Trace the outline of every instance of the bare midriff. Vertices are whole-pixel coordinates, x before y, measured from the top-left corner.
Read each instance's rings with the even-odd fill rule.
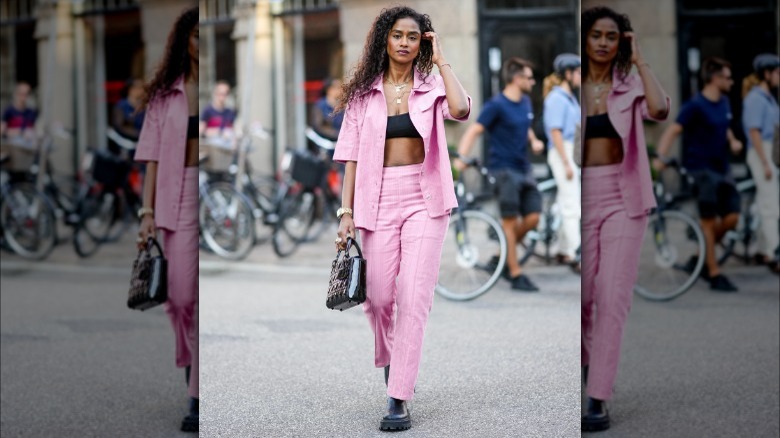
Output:
[[[621,140],[616,138],[591,138],[584,141],[583,162],[583,167],[600,166],[618,164],[623,161],[623,148]]]
[[[196,138],[192,139],[188,139],[186,144],[185,167],[197,167],[199,164],[199,140]]]
[[[384,167],[391,167],[409,165],[422,163],[425,157],[424,144],[422,138],[392,138],[385,141],[384,158]]]

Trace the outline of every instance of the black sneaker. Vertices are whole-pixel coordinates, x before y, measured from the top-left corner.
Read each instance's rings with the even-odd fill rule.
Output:
[[[690,257],[686,263],[682,267],[683,271],[689,274],[693,273],[699,260],[697,255],[695,255]],[[699,274],[700,277],[706,280],[709,280],[708,268],[705,262]]]
[[[492,256],[490,260],[484,265],[484,270],[492,275],[496,270],[498,266],[499,260],[499,256]],[[509,270],[505,264],[501,272],[501,276],[506,279],[511,281],[509,274]]]
[[[540,290],[526,275],[521,274],[511,280],[511,289],[528,292],[535,292]]]
[[[722,292],[737,292],[738,289],[728,278],[721,274],[720,274],[710,278],[710,289],[715,291]]]

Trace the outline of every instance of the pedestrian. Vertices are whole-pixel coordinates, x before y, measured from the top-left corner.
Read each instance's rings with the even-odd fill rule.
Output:
[[[231,89],[230,85],[227,81],[221,80],[216,83],[212,92],[212,96],[211,100],[203,110],[200,115],[199,130],[199,135],[207,137],[225,136],[230,137],[234,134],[234,123],[237,115],[235,110],[227,106],[227,102]]]
[[[536,154],[544,150],[544,143],[537,139],[532,128],[533,112],[530,93],[535,83],[531,63],[520,58],[509,58],[503,63],[502,74],[505,86],[502,91],[485,103],[476,123],[470,126],[459,141],[458,152],[461,157],[468,156],[477,138],[486,131],[490,133],[487,166],[496,179],[502,227],[506,235],[508,250],[504,277],[510,281],[512,289],[527,292],[532,292],[540,290],[523,271],[518,261],[516,247],[526,234],[538,225],[542,202],[528,155],[528,145]],[[499,261],[498,255],[494,255],[487,268],[492,271]],[[462,172],[467,166],[457,158],[453,165]]]
[[[740,197],[730,170],[730,151],[735,154],[741,152],[742,144],[734,135],[730,127],[732,113],[727,95],[734,83],[729,63],[725,60],[713,57],[703,60],[701,71],[705,85],[701,91],[682,106],[675,122],[666,128],[659,141],[657,153],[659,157],[652,162],[655,169],[661,171],[665,166],[666,156],[674,140],[682,133],[682,164],[694,179],[700,222],[705,239],[705,266],[701,274],[710,284],[711,290],[723,292],[737,292],[737,288],[720,270],[714,249],[728,231],[733,230],[737,225],[741,208]],[[687,262],[685,269],[692,272],[701,255],[694,255]]]
[[[135,159],[146,163],[147,168],[143,191],[143,207],[137,212],[141,221],[138,234],[138,248],[143,248],[149,238],[155,237],[157,229],[161,229],[165,254],[168,261],[168,297],[165,308],[173,327],[176,347],[176,367],[185,368],[189,399],[189,413],[185,416],[181,426],[182,431],[197,432],[199,413],[198,316],[198,89],[199,21],[198,8],[190,8],[178,17],[170,33],[163,58],[154,77],[147,86],[145,121],[140,134]]]
[[[780,109],[775,93],[780,85],[780,56],[767,53],[758,55],[753,62],[754,72],[743,81],[743,107],[742,122],[747,140],[747,162],[756,185],[756,199],[761,220],[760,238],[758,240],[761,244],[756,258],[759,263],[768,265],[775,274],[780,273],[780,240],[778,233],[780,218],[780,185],[778,167],[771,158],[772,142],[777,140],[776,134],[780,128]]]
[[[144,82],[140,79],[134,78],[128,80],[123,88],[121,93],[122,97],[114,106],[112,114],[112,126],[120,135],[132,141],[138,141],[140,131],[143,125],[144,115],[144,111],[140,109],[144,99]]]
[[[574,91],[579,89],[581,82],[581,61],[579,56],[574,54],[561,54],[556,57],[553,63],[553,72],[544,80],[544,111],[543,120],[548,142],[548,152],[547,159],[557,186],[557,203],[561,207],[562,223],[559,233],[558,261],[564,263],[573,264],[580,245],[580,220],[581,216],[580,195],[580,169],[573,160],[575,131],[581,117],[580,106]],[[575,270],[580,271],[579,266],[573,265]]]
[[[344,114],[342,111],[338,112],[333,112],[341,98],[342,90],[342,80],[328,78],[323,81],[322,97],[313,105],[311,112],[311,121],[313,130],[323,137],[329,140],[336,141],[343,121]]]
[[[467,120],[471,102],[456,76],[453,67],[445,58],[438,35],[434,31],[429,16],[407,7],[383,9],[369,30],[363,53],[336,109],[346,109],[334,156],[335,161],[346,163],[337,244],[343,248],[348,237],[354,238],[356,229],[360,230],[363,253],[367,261],[367,297],[363,307],[375,336],[375,367],[384,369],[388,396],[387,411],[380,423],[380,430],[402,430],[412,427],[407,402],[413,398],[422,352],[423,338],[437,280],[444,237],[448,228],[450,210],[457,207],[444,129],[444,119]],[[438,67],[439,75],[431,74],[433,65]]]
[[[4,110],[0,122],[0,136],[9,138],[16,137],[22,137],[30,139],[35,138],[35,133],[34,129],[37,118],[37,111],[28,107],[28,101],[31,91],[31,87],[27,82],[21,81],[15,85],[12,103]]]
[[[587,409],[581,424],[583,431],[600,431],[610,428],[610,419],[606,404],[611,399],[617,372],[624,326],[631,306],[634,284],[638,275],[640,252],[648,220],[648,213],[656,206],[643,127],[643,119],[664,120],[669,112],[670,101],[641,52],[636,34],[633,30],[628,16],[605,7],[595,7],[582,12],[582,39],[586,54],[582,68],[584,76],[581,123],[583,133],[582,158],[582,275],[581,324],[583,377],[586,385]]]

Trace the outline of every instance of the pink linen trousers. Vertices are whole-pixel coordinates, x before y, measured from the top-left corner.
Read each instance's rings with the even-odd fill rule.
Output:
[[[162,232],[162,242],[168,264],[168,300],[164,306],[174,329],[176,350],[175,360],[177,367],[191,366],[188,394],[192,397],[199,398],[198,324],[198,167],[185,167],[187,126],[189,111],[183,76],[177,80],[171,90],[149,102],[134,158],[141,162],[156,161],[158,165],[154,207],[155,213],[155,224]]]
[[[641,80],[636,74],[623,77],[614,72],[612,89],[607,98],[608,117],[622,139],[624,157],[622,163],[604,166],[582,167],[582,247],[581,358],[583,366],[588,366],[587,395],[598,400],[611,400],[617,372],[624,327],[631,306],[634,284],[638,275],[640,251],[648,221],[647,214],[656,207],[642,121],[650,118]],[[584,134],[587,110],[583,106],[581,126]],[[667,109],[670,103],[667,97]]]
[[[333,159],[340,162],[357,161],[354,203],[354,223],[360,234],[363,252],[367,262],[367,299],[362,306],[375,336],[374,365],[379,368],[390,365],[387,395],[396,399],[409,400],[413,398],[422,352],[423,339],[437,281],[442,248],[451,209],[457,206],[444,129],[444,119],[466,121],[469,115],[456,119],[450,114],[441,77],[433,74],[425,78],[415,68],[414,83],[408,102],[411,121],[423,139],[425,152],[424,163],[393,167],[383,167],[385,138],[388,115],[381,76],[377,77],[370,90],[350,103],[346,110]]]

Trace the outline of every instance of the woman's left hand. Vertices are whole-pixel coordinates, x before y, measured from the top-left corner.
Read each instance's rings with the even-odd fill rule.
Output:
[[[636,65],[639,66],[643,59],[641,54],[637,40],[636,32],[626,32],[622,35],[626,38],[630,40],[632,56],[631,57],[631,62]]]
[[[439,62],[443,61],[444,59],[441,48],[440,43],[438,36],[435,32],[425,32],[422,37],[427,40],[431,41],[433,49],[432,62],[439,67]]]

